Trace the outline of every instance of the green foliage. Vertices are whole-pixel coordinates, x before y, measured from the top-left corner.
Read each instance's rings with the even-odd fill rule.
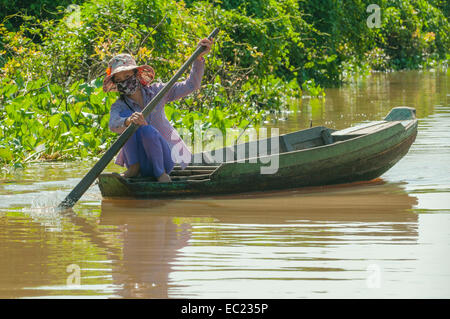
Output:
[[[57,1],[49,0],[28,1],[20,0],[0,0],[0,21],[6,18],[5,25],[11,30],[17,30],[23,22],[23,18],[20,13],[30,16],[35,16],[42,20],[51,18],[61,17],[62,14],[54,16],[58,9],[66,8],[70,5],[79,4],[84,0],[61,0]]]
[[[390,57],[391,63],[391,67],[395,69],[410,68],[415,68],[427,61],[429,56],[433,56],[437,59],[445,59],[445,55],[449,48],[449,39],[450,29],[447,18],[437,9],[426,1],[422,0],[412,2],[404,0],[395,3],[384,10],[383,21],[383,25],[380,38],[378,42],[383,45],[385,53]]]
[[[5,107],[0,109],[0,121],[1,125],[0,138],[0,162],[14,164],[29,162],[40,158],[46,160],[84,158],[97,155],[108,147],[114,134],[108,130],[109,108],[116,98],[106,94],[102,91],[102,81],[98,80],[88,83],[76,82],[68,89],[62,89],[59,85],[45,84],[44,80],[36,81],[30,84],[29,90],[23,95],[24,84],[5,84],[9,80],[3,78],[0,93]]]
[[[315,83],[314,79],[310,79],[312,80],[305,81],[302,86],[303,90],[313,97],[320,97],[325,96],[325,94],[324,90],[320,85]]]

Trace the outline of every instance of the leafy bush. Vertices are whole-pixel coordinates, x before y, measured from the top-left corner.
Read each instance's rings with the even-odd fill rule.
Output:
[[[23,22],[20,13],[30,16],[35,16],[42,20],[47,19],[52,19],[63,16],[61,14],[54,16],[58,9],[66,8],[70,5],[79,4],[84,0],[61,0],[57,1],[49,0],[41,0],[29,2],[30,1],[16,0],[0,0],[0,20],[6,18],[5,25],[11,30],[17,30]]]
[[[404,0],[387,4],[382,16],[383,21],[379,37],[377,39],[379,46],[383,48],[390,60],[390,67],[394,69],[412,68],[416,68],[428,60],[429,56],[433,56],[436,59],[445,59],[449,48],[450,40],[449,36],[450,30],[447,18],[440,11],[424,0],[414,1]]]
[[[54,84],[46,84],[44,80],[39,80],[29,83],[26,94],[20,94],[25,83],[8,84],[8,79],[2,79],[0,95],[5,102],[5,107],[0,109],[0,120],[1,124],[0,139],[0,159],[4,162],[18,165],[38,159],[64,159],[85,158],[89,156],[95,156],[107,148],[114,134],[108,130],[109,108],[114,101],[113,97],[102,92],[102,82],[98,80],[90,83],[75,82],[69,89],[63,89],[59,86]]]

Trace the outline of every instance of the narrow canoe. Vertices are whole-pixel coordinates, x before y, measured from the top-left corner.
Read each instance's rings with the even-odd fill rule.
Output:
[[[153,178],[124,178],[115,173],[103,173],[98,178],[98,184],[103,197],[159,198],[201,195],[236,193],[337,184],[371,180],[380,176],[398,162],[409,150],[416,137],[418,122],[413,108],[405,107],[396,107],[382,120],[340,130],[336,130],[320,126],[294,132],[263,140],[249,142],[209,152],[194,154],[193,158],[200,158],[202,162],[188,166],[184,171],[177,167],[171,172],[172,183],[159,183]],[[254,157],[251,149],[257,145],[267,145],[267,155]],[[215,163],[210,159],[217,159],[217,154],[221,154],[225,159]],[[270,173],[261,173],[270,166],[276,166]]]

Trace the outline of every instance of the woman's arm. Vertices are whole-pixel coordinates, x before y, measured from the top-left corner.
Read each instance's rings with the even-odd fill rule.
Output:
[[[188,78],[184,81],[176,83],[174,85],[169,91],[167,97],[167,102],[179,99],[187,95],[200,88],[201,84],[201,80],[204,74],[205,60],[203,56],[209,53],[212,45],[214,41],[213,39],[204,38],[198,42],[198,46],[204,46],[205,48],[198,56],[192,65],[191,71]]]
[[[200,88],[205,66],[205,61],[202,56],[201,59],[197,59],[193,62],[192,67],[190,73],[188,77],[185,81],[177,82],[173,86],[169,91],[167,95],[167,103],[181,98],[187,95]]]

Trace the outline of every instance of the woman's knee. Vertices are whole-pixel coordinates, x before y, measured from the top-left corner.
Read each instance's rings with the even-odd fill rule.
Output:
[[[153,138],[158,138],[160,134],[153,126],[149,125],[143,125],[139,127],[137,131],[142,137]]]

